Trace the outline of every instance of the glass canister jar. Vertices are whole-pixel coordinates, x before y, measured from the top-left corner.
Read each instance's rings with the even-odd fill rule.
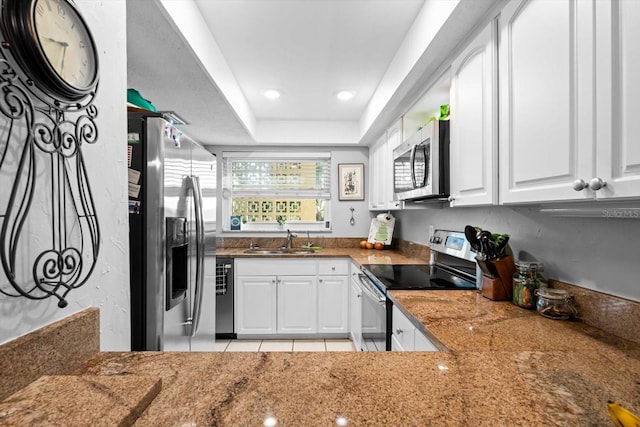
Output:
[[[541,288],[536,291],[538,298],[536,306],[537,311],[544,316],[553,319],[565,320],[576,314],[576,310],[572,303],[572,298],[567,291],[562,289]]]
[[[547,283],[546,279],[542,274],[544,267],[543,262],[521,261],[515,263],[517,270],[513,277],[513,300],[514,304],[527,309],[536,309],[537,299],[537,295],[536,291],[541,288],[547,288]]]

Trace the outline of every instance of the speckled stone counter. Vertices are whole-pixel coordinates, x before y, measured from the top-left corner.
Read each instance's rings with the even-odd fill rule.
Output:
[[[134,424],[141,426],[262,426],[270,416],[281,426],[325,426],[338,425],[361,426],[385,425],[404,426],[611,426],[606,407],[607,400],[615,400],[636,413],[640,413],[640,345],[579,322],[550,320],[506,302],[493,302],[472,291],[391,291],[391,299],[421,327],[435,336],[447,347],[446,351],[423,353],[170,353],[97,353],[71,372],[73,379],[108,377],[114,385],[121,379],[127,381],[127,390],[120,389],[121,401],[130,403],[131,396],[149,396],[150,384],[161,384],[162,388]],[[391,251],[349,250],[347,256],[359,264],[382,262],[409,263],[420,261]],[[109,424],[110,418],[97,419],[94,407],[101,402],[84,399],[74,404],[75,416],[65,420],[65,425]],[[75,388],[62,383],[54,390],[47,389],[47,397],[73,401]],[[0,409],[0,426],[3,414],[15,408],[16,401]],[[326,256],[344,256],[337,250],[325,252]],[[637,319],[628,323],[635,326]]]
[[[558,425],[581,426],[604,426],[609,424],[606,406],[607,399],[614,399],[635,410],[640,407],[638,388],[640,359],[638,351],[560,351],[482,351],[415,353],[133,353],[103,353],[90,361],[81,373],[97,375],[159,375],[164,388],[135,424],[142,426],[175,425],[261,426],[268,417],[276,418],[278,426],[332,426],[343,416],[350,426],[392,425],[397,426],[539,426]]]
[[[262,425],[266,417],[274,417],[280,426],[334,425],[343,416],[350,426],[391,425],[484,426],[601,426],[610,425],[605,402],[615,400],[636,412],[640,409],[640,345],[620,339],[579,322],[553,321],[506,302],[493,302],[472,291],[393,291],[392,298],[439,338],[450,350],[430,353],[128,353],[100,353],[76,373],[84,375],[156,375],[162,379],[163,390],[135,424],[143,426],[168,425]]]
[[[280,259],[297,258],[330,258],[341,257],[348,258],[360,265],[367,264],[424,264],[426,259],[407,255],[405,253],[394,250],[383,250],[352,248],[324,248],[309,254],[293,254],[284,256],[280,254],[255,254],[249,253],[246,247],[240,248],[218,248],[216,254],[217,257],[245,258],[276,258]]]

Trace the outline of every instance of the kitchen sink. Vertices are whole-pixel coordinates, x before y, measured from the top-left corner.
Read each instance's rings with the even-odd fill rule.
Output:
[[[249,249],[244,252],[248,254],[263,255],[291,255],[312,254],[315,252],[313,249],[295,248],[282,248],[278,249]]]

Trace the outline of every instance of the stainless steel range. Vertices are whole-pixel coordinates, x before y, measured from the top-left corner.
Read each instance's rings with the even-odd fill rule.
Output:
[[[465,237],[464,232],[445,230],[436,230],[430,240],[431,257],[428,263],[422,264],[369,264],[363,265],[360,282],[375,286],[374,292],[363,292],[365,298],[369,296],[371,301],[363,300],[363,337],[366,342],[365,324],[379,326],[369,331],[369,350],[390,350],[390,308],[392,304],[387,296],[388,291],[393,290],[476,290],[476,268],[475,255]]]

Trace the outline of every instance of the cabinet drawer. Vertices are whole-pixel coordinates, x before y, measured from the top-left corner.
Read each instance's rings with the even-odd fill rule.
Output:
[[[327,259],[323,260],[318,260],[318,275],[348,275],[349,269],[349,260],[345,259]]]
[[[272,275],[276,276],[289,275],[303,275],[307,276],[311,275],[315,276],[317,274],[316,261],[305,259],[287,259],[261,258],[246,258],[244,259],[236,259],[236,275],[241,276],[263,276]]]

